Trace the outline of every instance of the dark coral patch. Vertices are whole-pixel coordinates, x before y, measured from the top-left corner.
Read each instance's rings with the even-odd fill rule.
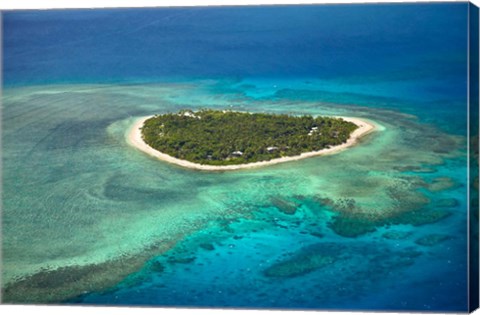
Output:
[[[415,243],[416,243],[423,246],[433,246],[450,239],[452,238],[448,235],[440,234],[430,234],[416,240]]]
[[[335,233],[341,236],[348,237],[356,237],[368,233],[376,231],[376,224],[367,218],[361,215],[351,216],[345,216],[341,215],[335,217],[328,225]]]
[[[183,264],[187,264],[192,262],[195,261],[196,257],[177,257],[173,256],[168,259],[168,262],[174,264],[178,263]]]
[[[446,199],[441,199],[436,202],[435,205],[437,207],[444,208],[448,208],[455,207],[459,205],[459,201],[457,199],[453,198],[444,198]]]
[[[407,165],[405,166],[397,166],[392,169],[394,169],[401,172],[405,172],[424,173],[435,173],[436,171],[436,170],[432,168],[419,166],[411,165]]]
[[[212,244],[208,243],[201,243],[199,246],[204,249],[210,251],[214,250],[214,246]]]
[[[273,205],[280,211],[285,214],[287,214],[292,215],[296,213],[296,211],[299,206],[296,202],[290,201],[283,198],[277,197],[271,197],[270,200]]]
[[[394,224],[409,224],[414,226],[418,226],[428,224],[432,224],[442,220],[446,218],[452,214],[452,212],[447,210],[437,210],[425,209],[422,209],[403,213],[397,216],[391,218],[387,220],[387,223]]]
[[[382,237],[387,239],[394,240],[402,240],[407,238],[412,234],[411,232],[401,231],[390,231],[383,234],[382,233]]]
[[[427,185],[427,189],[432,192],[436,192],[441,191],[452,189],[459,187],[458,183],[455,182],[452,178],[448,177],[438,177],[434,179],[433,179],[431,183]]]
[[[293,256],[272,265],[264,270],[264,276],[272,278],[288,278],[301,276],[335,263],[337,260],[341,259],[341,250],[342,246],[328,243],[324,244],[323,243],[304,248]]]

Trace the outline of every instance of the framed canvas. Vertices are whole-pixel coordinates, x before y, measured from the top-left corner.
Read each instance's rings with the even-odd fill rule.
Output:
[[[478,213],[479,8],[468,1],[449,2],[257,5],[25,10],[2,10],[2,118],[1,123],[2,199],[2,303],[16,305],[131,306],[240,309],[469,313],[478,307]]]

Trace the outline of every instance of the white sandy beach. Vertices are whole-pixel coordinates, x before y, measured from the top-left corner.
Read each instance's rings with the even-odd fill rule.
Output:
[[[356,144],[360,138],[368,134],[376,129],[375,125],[362,119],[350,117],[338,117],[343,119],[346,121],[354,123],[359,127],[353,132],[347,142],[340,145],[317,151],[302,153],[302,155],[278,158],[266,161],[235,165],[228,165],[220,166],[199,164],[179,159],[163,153],[154,149],[144,142],[141,133],[141,128],[146,120],[154,116],[147,116],[139,119],[135,122],[128,132],[126,136],[128,143],[139,150],[159,159],[167,162],[191,169],[211,171],[237,170],[242,169],[259,167],[271,165],[303,159],[311,157],[338,153]]]

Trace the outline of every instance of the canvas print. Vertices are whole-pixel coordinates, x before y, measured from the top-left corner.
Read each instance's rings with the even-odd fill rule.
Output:
[[[179,7],[106,9],[10,10],[2,11],[2,216],[2,303],[235,308],[304,310],[469,312],[478,307],[478,8],[469,2],[405,3]]]

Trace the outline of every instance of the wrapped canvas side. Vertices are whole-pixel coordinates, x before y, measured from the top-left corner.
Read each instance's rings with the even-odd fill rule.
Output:
[[[470,250],[469,263],[469,310],[473,311],[478,308],[479,304],[479,206],[479,162],[478,158],[479,142],[479,8],[470,3],[469,10],[469,111],[470,153],[470,211],[469,215],[470,233],[469,252]]]

